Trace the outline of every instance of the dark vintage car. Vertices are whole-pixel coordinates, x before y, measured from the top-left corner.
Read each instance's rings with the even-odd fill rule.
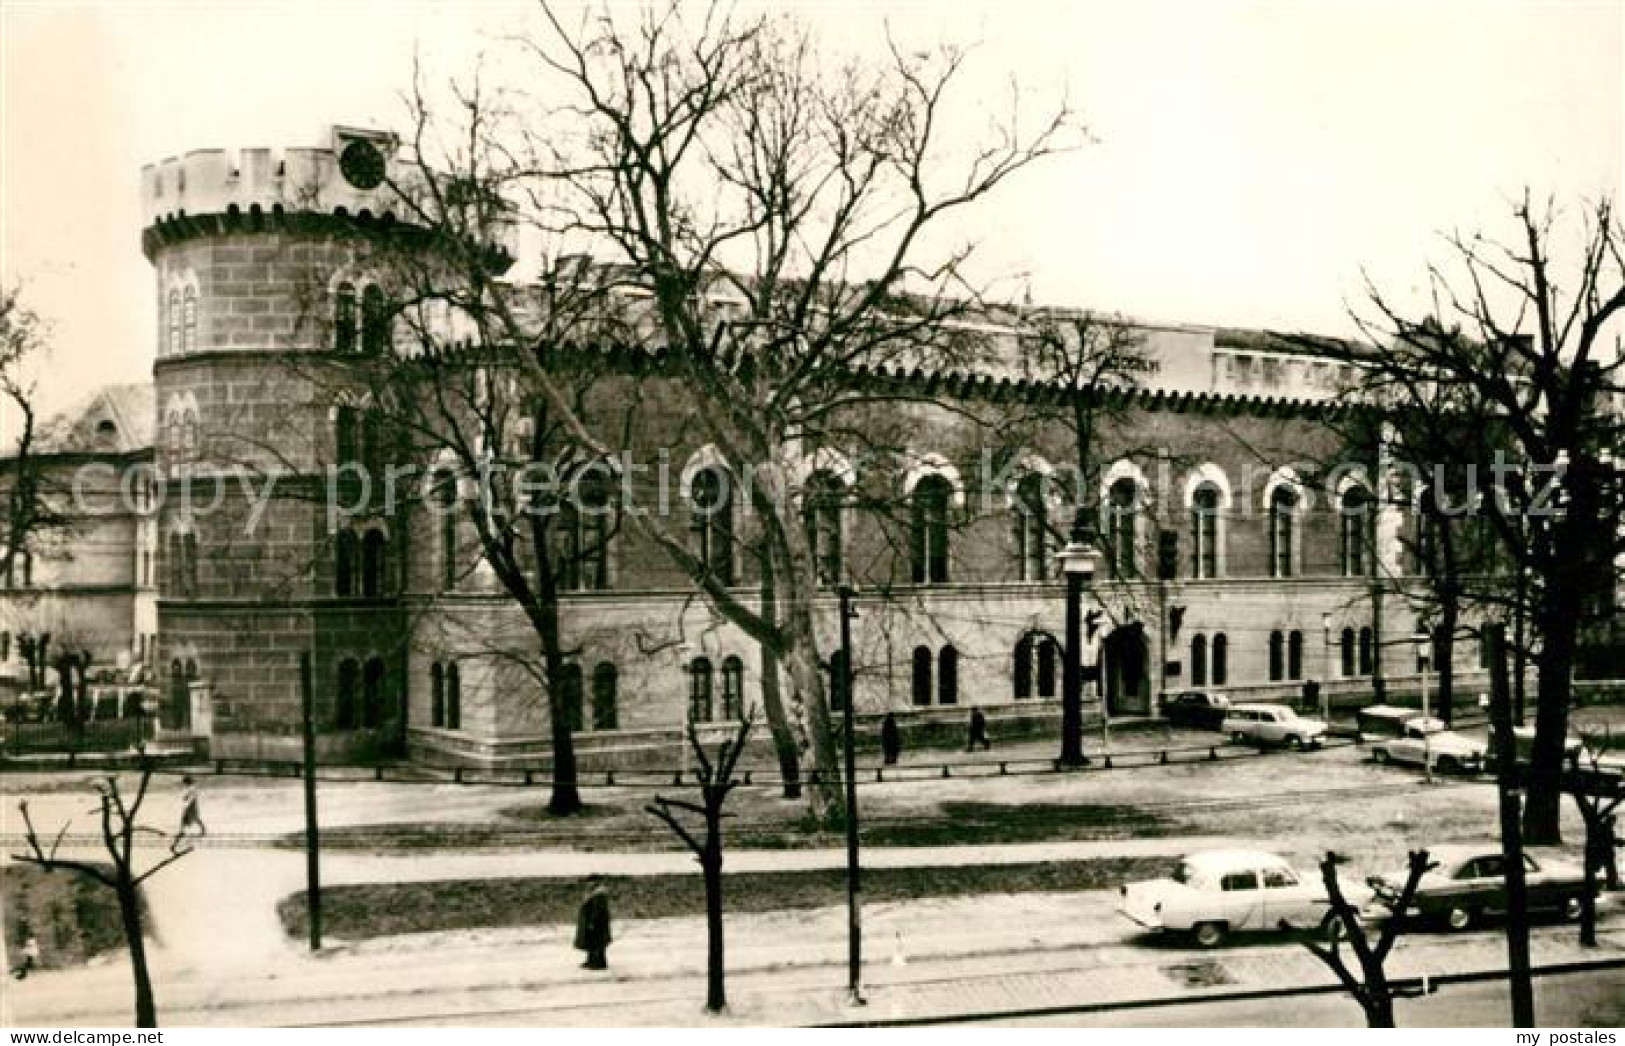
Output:
[[[1482,923],[1486,917],[1504,915],[1507,905],[1503,855],[1497,844],[1482,846],[1444,846],[1428,851],[1437,866],[1421,878],[1414,900],[1405,914],[1440,923],[1454,930],[1464,930]],[[1529,911],[1555,913],[1573,919],[1579,914],[1584,886],[1582,869],[1562,861],[1524,855]],[[1402,871],[1369,878],[1368,882],[1378,899],[1391,903],[1397,900],[1407,875]]]
[[[1199,691],[1187,691],[1167,697],[1163,703],[1163,715],[1171,725],[1211,730],[1219,730],[1230,707],[1229,701],[1222,696]]]

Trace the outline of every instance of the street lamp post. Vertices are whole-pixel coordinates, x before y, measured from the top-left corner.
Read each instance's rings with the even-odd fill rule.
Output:
[[[1323,684],[1321,688],[1321,721],[1330,724],[1329,705],[1329,690],[1332,673],[1331,637],[1332,633],[1332,616],[1329,612],[1322,615],[1323,635]]]
[[[851,632],[851,622],[857,615],[852,603],[858,591],[852,585],[842,585],[839,589],[842,664],[838,681],[844,710],[845,822],[847,851],[849,938],[849,1005],[864,1006],[861,990],[861,937],[860,876],[855,756],[853,670]]]
[[[1425,779],[1429,783],[1433,783],[1433,761],[1431,755],[1431,723],[1429,717],[1428,673],[1430,669],[1432,637],[1426,629],[1419,629],[1414,636],[1421,680],[1421,702]]]
[[[1099,558],[1092,531],[1080,510],[1074,520],[1067,545],[1056,555],[1066,579],[1065,640],[1063,676],[1062,743],[1058,765],[1065,767],[1080,767],[1088,764],[1082,745],[1082,599],[1084,587],[1092,580]]]

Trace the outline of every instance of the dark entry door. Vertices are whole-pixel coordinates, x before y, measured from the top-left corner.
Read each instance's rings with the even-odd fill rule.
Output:
[[[1143,626],[1135,623],[1118,628],[1108,635],[1102,647],[1104,660],[1103,682],[1106,690],[1106,702],[1109,715],[1150,715],[1150,693],[1148,667],[1148,647]]]

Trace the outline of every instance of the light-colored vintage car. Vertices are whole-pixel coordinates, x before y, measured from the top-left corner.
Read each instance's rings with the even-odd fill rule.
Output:
[[[1184,858],[1170,878],[1132,883],[1121,886],[1119,912],[1140,925],[1154,931],[1187,932],[1203,947],[1217,947],[1232,931],[1275,930],[1285,926],[1302,929],[1318,928],[1330,904],[1319,876],[1298,871],[1279,855],[1256,851],[1216,850],[1194,853]]]
[[[1221,730],[1238,742],[1266,745],[1284,745],[1296,749],[1318,747],[1324,742],[1328,732],[1327,724],[1319,720],[1300,717],[1288,706],[1276,704],[1250,703],[1233,705],[1222,722]]]
[[[1476,773],[1484,769],[1487,756],[1484,746],[1451,730],[1448,724],[1437,718],[1425,718],[1418,715],[1403,722],[1396,736],[1378,739],[1372,743],[1372,759],[1379,763],[1393,762],[1423,766],[1431,762],[1432,768],[1440,773]]]

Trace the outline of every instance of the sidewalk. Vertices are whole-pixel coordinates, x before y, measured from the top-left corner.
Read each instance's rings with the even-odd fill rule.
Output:
[[[1208,953],[1140,936],[1114,913],[1115,893],[989,895],[868,905],[864,908],[865,978],[870,1005],[854,1012],[846,1007],[846,912],[839,908],[728,917],[729,1023],[778,1025],[927,1017],[959,1013],[1177,997],[1294,985],[1331,983],[1331,974],[1298,944],[1276,937]],[[565,927],[429,933],[355,943],[335,942],[315,956],[269,927],[275,913],[237,894],[244,917],[214,927],[213,946],[200,955],[191,951],[209,920],[200,918],[186,930],[190,944],[172,935],[153,954],[160,1019],[171,1026],[375,1023],[551,1025],[695,1024],[703,1019],[705,944],[703,919],[693,917],[622,922],[607,975],[580,970]],[[130,1019],[129,973],[122,956],[98,966],[36,975],[6,994],[5,1021],[27,1025],[125,1024]],[[1391,966],[1396,977],[1504,967],[1505,942],[1494,933],[1459,936],[1422,933],[1401,940]],[[1625,956],[1625,927],[1605,928],[1602,948],[1582,951],[1570,924],[1536,929],[1535,963]],[[170,929],[185,883],[156,904]],[[197,909],[214,909],[215,898],[192,896]],[[232,875],[218,888],[229,898]]]

